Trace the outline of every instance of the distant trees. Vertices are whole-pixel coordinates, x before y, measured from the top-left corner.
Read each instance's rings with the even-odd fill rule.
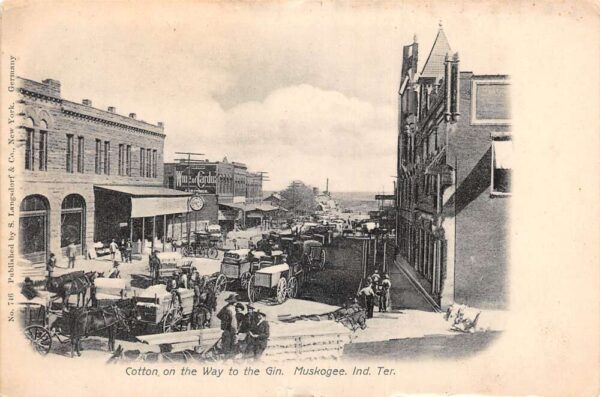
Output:
[[[285,199],[282,204],[282,206],[293,214],[308,214],[314,212],[317,206],[313,189],[301,181],[297,180],[291,182],[288,187],[280,192],[280,195]]]

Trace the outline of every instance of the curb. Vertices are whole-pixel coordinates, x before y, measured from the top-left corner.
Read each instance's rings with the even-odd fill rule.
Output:
[[[435,311],[441,313],[442,311],[440,307],[431,296],[421,285],[412,274],[408,271],[401,265],[398,262],[396,258],[394,261],[395,266],[406,276],[409,281],[413,286],[425,299]]]

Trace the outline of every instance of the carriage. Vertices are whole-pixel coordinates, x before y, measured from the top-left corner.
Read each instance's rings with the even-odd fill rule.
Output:
[[[323,270],[326,262],[326,251],[321,242],[311,239],[303,240],[292,237],[281,237],[281,245],[283,249],[288,255],[288,260],[292,263],[300,263],[304,267],[305,271],[318,270]]]
[[[290,265],[286,263],[274,264],[270,264],[263,262],[261,266],[251,275],[248,281],[247,288],[248,297],[250,302],[254,302],[265,298],[267,294],[274,295],[277,303],[281,304],[289,298],[294,298],[298,296],[304,279],[304,272],[301,264]]]
[[[160,329],[163,333],[179,331],[188,329],[191,323],[194,304],[194,291],[178,287],[178,291],[181,297],[181,305],[171,292],[167,291],[166,286],[162,284],[158,284],[142,290],[140,294],[135,296],[138,321],[152,327]]]
[[[218,256],[218,249],[222,243],[221,237],[220,233],[200,232],[193,232],[193,240],[182,247],[182,255],[188,257],[207,257],[215,260]]]
[[[34,350],[43,355],[47,355],[52,346],[52,334],[48,328],[49,324],[49,300],[39,297],[33,299],[20,302],[20,308],[19,312],[21,324],[24,331],[25,336],[32,346]]]
[[[268,266],[281,264],[285,262],[285,256],[282,250],[272,250],[269,255],[263,251],[252,251],[248,249],[239,249],[226,252],[222,261],[220,274],[216,281],[216,286],[222,290],[226,289],[229,284],[237,283],[237,286],[244,290],[247,290],[249,280],[256,271],[264,266]]]

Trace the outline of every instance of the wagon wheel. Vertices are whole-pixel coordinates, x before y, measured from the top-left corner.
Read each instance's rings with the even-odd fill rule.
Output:
[[[282,277],[282,278],[279,279],[276,289],[277,295],[276,294],[277,302],[280,304],[284,302],[287,298],[287,283],[286,279]]]
[[[50,351],[52,343],[52,337],[50,332],[45,328],[39,325],[31,325],[33,326],[26,327],[24,331],[26,337],[34,348],[39,354],[46,355]]]
[[[292,276],[289,280],[287,288],[287,296],[290,298],[295,298],[298,296],[299,288],[299,281],[297,277]]]
[[[253,303],[257,301],[259,296],[260,290],[258,286],[255,286],[255,275],[251,275],[247,283],[247,292],[248,298],[250,303]]]
[[[326,254],[325,250],[323,249],[322,249],[319,256],[319,260],[318,264],[319,266],[319,270],[323,270],[325,268]]]
[[[179,323],[182,319],[181,313],[175,308],[171,308],[163,320],[163,333],[171,332],[175,332],[179,330]]]
[[[214,291],[215,295],[217,295],[217,296],[226,289],[227,285],[227,277],[220,273],[215,282]]]
[[[252,276],[250,272],[245,272],[241,274],[240,279],[241,288],[243,289],[247,289],[248,283],[251,277]]]
[[[185,245],[181,247],[181,252],[184,257],[187,257],[192,256],[191,254],[193,250],[192,251],[191,247]]]
[[[212,246],[207,249],[207,254],[208,258],[212,259],[216,259],[218,256],[218,250],[213,246]]]

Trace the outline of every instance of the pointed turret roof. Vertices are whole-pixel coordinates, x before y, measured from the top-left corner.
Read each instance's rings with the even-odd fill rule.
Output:
[[[420,76],[425,78],[432,77],[438,78],[444,75],[444,63],[446,54],[451,53],[451,49],[442,27],[440,26],[435,40],[430,53],[425,63]]]

